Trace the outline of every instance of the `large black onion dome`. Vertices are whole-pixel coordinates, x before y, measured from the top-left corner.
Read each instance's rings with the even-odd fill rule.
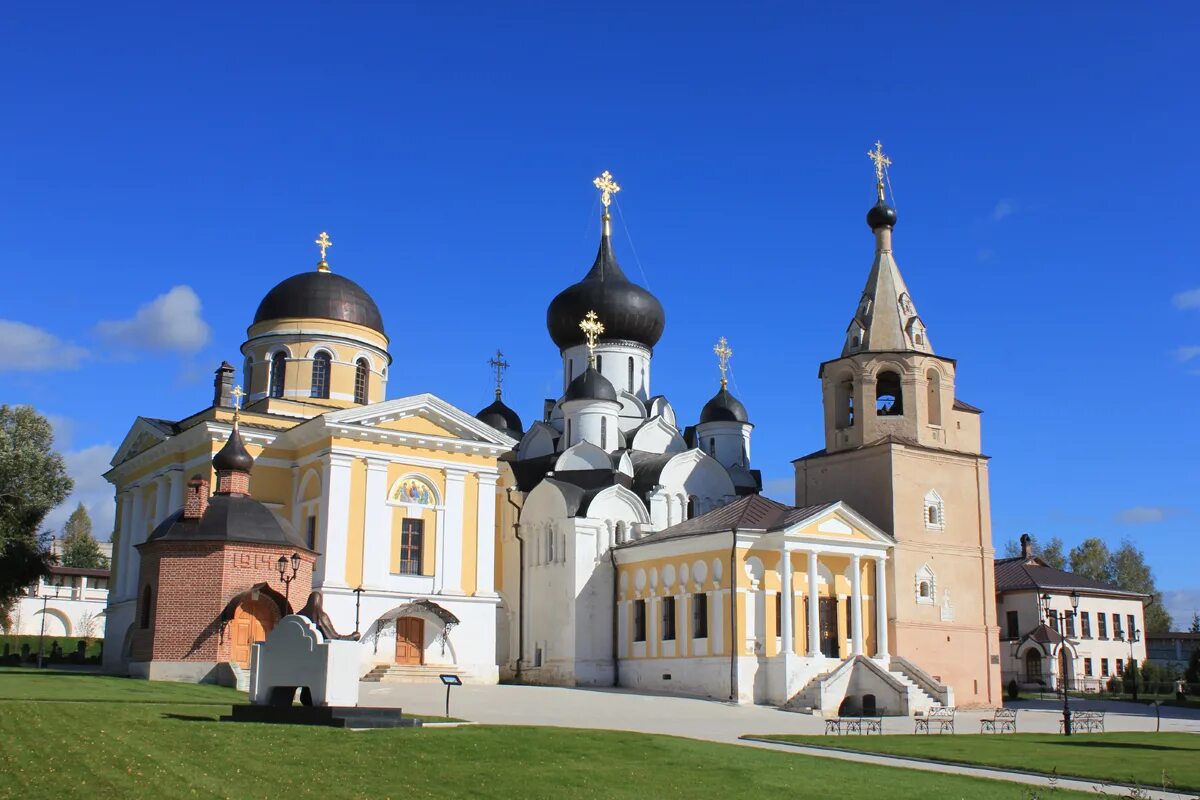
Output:
[[[564,401],[587,399],[618,402],[616,391],[612,383],[593,367],[589,365],[585,372],[571,381],[564,396]]]
[[[515,439],[521,439],[524,433],[523,426],[518,414],[504,403],[498,396],[494,402],[476,414],[476,418],[483,422]]]
[[[375,302],[363,288],[348,278],[329,271],[314,270],[289,277],[272,288],[261,301],[254,318],[254,324],[269,320],[288,318],[318,318],[359,324],[384,334],[384,326],[381,314]]]
[[[603,234],[596,259],[590,270],[581,281],[566,288],[553,299],[547,310],[547,326],[551,337],[560,350],[585,343],[585,336],[578,326],[588,312],[594,311],[605,328],[603,340],[629,340],[652,348],[661,338],[665,325],[665,312],[659,300],[647,290],[629,281],[613,254],[610,235],[606,230]]]
[[[719,392],[704,405],[700,417],[700,424],[716,422],[728,422],[749,423],[748,414],[745,406],[730,393],[724,385]]]
[[[886,204],[881,198],[868,212],[866,218],[868,224],[872,230],[882,227],[894,227],[897,220],[897,216],[895,210]]]
[[[254,460],[245,447],[239,431],[236,427],[225,444],[212,460],[213,467],[217,472],[234,471],[249,473],[253,466]]]

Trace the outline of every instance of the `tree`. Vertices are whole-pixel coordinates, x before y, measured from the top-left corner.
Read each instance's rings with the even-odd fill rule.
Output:
[[[1145,610],[1145,628],[1147,633],[1163,633],[1170,630],[1172,621],[1162,602],[1162,595],[1157,589],[1150,567],[1145,562],[1143,553],[1129,540],[1122,540],[1121,546],[1111,555],[1109,569],[1113,582],[1122,589],[1149,595],[1152,600]]]
[[[95,615],[91,611],[86,611],[79,617],[76,629],[77,635],[84,638],[94,638],[98,628],[98,621]]]
[[[1040,546],[1037,539],[1033,538],[1032,544],[1034,553],[1051,567],[1058,569],[1066,569],[1066,560],[1063,554],[1064,545],[1060,537],[1051,537],[1044,547]],[[1022,550],[1019,541],[1009,539],[1005,545],[1005,556],[1011,558],[1022,556]]]
[[[0,405],[0,616],[6,617],[16,597],[40,577],[47,574],[53,560],[38,530],[46,514],[65,500],[73,487],[62,457],[52,449],[53,433],[49,422],[30,407]]]
[[[64,566],[83,568],[108,568],[108,561],[103,555],[97,542],[92,535],[92,522],[85,506],[80,502],[68,519],[62,531],[61,560]]]
[[[1191,633],[1200,633],[1200,612],[1194,611],[1190,629],[1189,629]]]
[[[1085,540],[1078,546],[1070,550],[1070,571],[1097,581],[1109,583],[1114,583],[1111,567],[1111,555],[1105,542],[1098,538],[1093,537]]]

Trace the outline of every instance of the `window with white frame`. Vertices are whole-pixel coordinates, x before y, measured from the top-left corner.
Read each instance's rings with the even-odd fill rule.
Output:
[[[915,599],[918,604],[934,605],[936,601],[936,594],[937,590],[935,573],[929,565],[925,563],[917,572],[915,576]]]
[[[926,495],[924,499],[924,521],[926,529],[939,530],[943,530],[945,526],[945,516],[944,503],[937,491],[931,489]]]

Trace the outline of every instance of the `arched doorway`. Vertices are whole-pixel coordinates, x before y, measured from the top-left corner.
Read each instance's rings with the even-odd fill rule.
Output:
[[[1026,681],[1032,683],[1038,683],[1043,682],[1042,665],[1042,659],[1040,651],[1036,649],[1030,649],[1027,653],[1025,658],[1026,670]]]
[[[231,644],[230,660],[244,668],[249,666],[252,643],[264,641],[280,617],[279,608],[274,599],[264,594],[244,596],[234,609],[230,628]]]

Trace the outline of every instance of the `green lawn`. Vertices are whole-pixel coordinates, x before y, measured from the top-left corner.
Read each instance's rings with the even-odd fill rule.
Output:
[[[1200,735],[1185,733],[1107,733],[1103,734],[1077,734],[1070,737],[1048,734],[965,735],[906,735],[834,737],[790,735],[769,735],[758,737],[813,745],[998,767],[1162,788],[1165,780],[1170,787],[1186,790],[1200,790]]]
[[[236,694],[216,687],[149,683],[125,679],[2,670],[0,680],[0,796],[32,800],[68,797],[172,798],[195,797],[268,798],[283,800],[311,797],[427,798],[688,798],[768,796],[823,798],[836,794],[920,800],[951,798],[1024,800],[1030,793],[1020,785],[877,767],[669,737],[586,730],[471,726],[449,729],[408,729],[355,732],[323,728],[223,723],[215,721]],[[1085,795],[1053,790],[1039,796],[1068,799]]]

